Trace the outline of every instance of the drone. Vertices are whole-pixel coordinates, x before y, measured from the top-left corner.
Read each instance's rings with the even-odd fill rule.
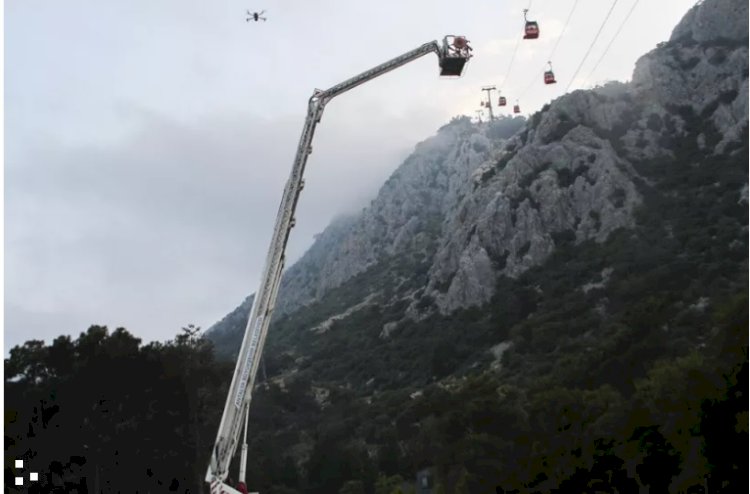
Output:
[[[246,20],[248,22],[252,20],[256,22],[260,20],[266,21],[267,19],[262,15],[265,13],[265,9],[260,12],[255,12],[251,13],[248,9],[246,12],[248,16]]]

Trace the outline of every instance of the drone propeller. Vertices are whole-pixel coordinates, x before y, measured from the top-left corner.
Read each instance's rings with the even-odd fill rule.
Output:
[[[246,10],[247,16],[246,20],[248,23],[251,19],[256,21],[261,20],[266,21],[266,17],[262,17],[265,12],[265,10],[261,10],[260,12],[252,12],[252,13],[248,10]]]

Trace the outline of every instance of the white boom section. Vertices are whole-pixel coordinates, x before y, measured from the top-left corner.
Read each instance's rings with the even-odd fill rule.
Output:
[[[464,62],[471,56],[467,50],[460,52],[449,46],[446,36],[441,49],[437,41],[433,41],[351,78],[326,90],[315,90],[308,103],[308,113],[302,132],[290,176],[285,186],[259,288],[249,317],[206,477],[206,481],[210,483],[212,493],[238,492],[225,484],[231,459],[236,451],[243,421],[243,413],[249,405],[261,355],[275,303],[285,260],[284,253],[293,223],[294,214],[303,184],[303,175],[308,157],[312,150],[311,144],[316,126],[320,121],[325,106],[332,98],[427,54],[436,53],[444,70],[443,63],[447,58],[461,63],[457,74],[450,73],[446,75],[459,75]]]
[[[244,484],[246,479],[245,478],[246,471],[247,453],[247,438],[249,415],[249,402],[245,407],[244,428],[244,433],[242,446],[241,450],[239,470],[239,476],[238,481]]]

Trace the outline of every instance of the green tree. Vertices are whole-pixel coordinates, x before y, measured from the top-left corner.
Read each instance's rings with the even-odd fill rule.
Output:
[[[380,474],[377,479],[375,485],[375,494],[394,494],[394,492],[400,492],[401,486],[405,480],[399,475],[387,476]]]
[[[364,483],[360,480],[351,480],[344,483],[339,491],[338,490],[339,494],[365,494]]]

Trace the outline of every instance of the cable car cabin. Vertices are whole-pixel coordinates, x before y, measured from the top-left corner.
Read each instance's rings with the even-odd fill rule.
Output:
[[[539,29],[537,21],[526,21],[525,28],[525,33],[523,39],[537,39],[539,36]]]
[[[443,44],[439,58],[440,72],[440,76],[461,76],[466,62],[472,57],[471,53],[472,49],[469,44],[468,40],[462,36],[446,36],[443,40]]]
[[[517,103],[513,108],[513,112],[514,114],[518,114],[522,111],[520,111],[520,107]]]
[[[555,77],[553,71],[549,70],[544,72],[544,83],[547,84],[555,84],[556,82]]]
[[[505,106],[507,105],[507,101],[506,98],[501,96],[500,98],[499,96],[498,105],[501,106]]]

